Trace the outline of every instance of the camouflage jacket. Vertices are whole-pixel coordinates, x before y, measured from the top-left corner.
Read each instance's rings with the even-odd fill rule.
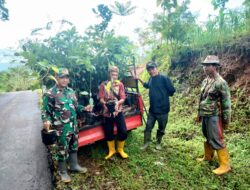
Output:
[[[218,74],[213,78],[211,78],[207,77],[202,83],[201,93],[198,112],[199,116],[221,116],[222,118],[223,123],[228,124],[229,124],[231,116],[231,105],[230,94],[230,90],[226,81]]]
[[[56,86],[52,87],[54,88],[49,89],[47,93],[44,94],[43,98],[42,119],[44,121],[50,121],[52,124],[52,128],[59,130],[66,124],[69,124],[71,128],[77,129],[77,123],[76,119],[77,115],[77,111],[83,110],[83,106],[78,105],[77,99],[74,90],[68,87],[61,89],[60,89]]]

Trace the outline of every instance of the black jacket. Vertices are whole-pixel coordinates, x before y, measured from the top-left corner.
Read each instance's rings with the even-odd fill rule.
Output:
[[[150,106],[149,111],[150,112],[156,114],[165,114],[169,112],[170,111],[170,107],[169,96],[173,96],[174,92],[175,94],[175,89],[169,77],[159,74],[153,77],[150,77],[149,81],[146,83],[144,83],[144,87],[149,89]]]

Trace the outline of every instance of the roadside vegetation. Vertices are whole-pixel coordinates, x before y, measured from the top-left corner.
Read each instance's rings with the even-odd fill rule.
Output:
[[[3,92],[19,91],[24,90],[32,90],[40,88],[40,82],[39,82],[37,73],[31,70],[29,67],[25,66],[16,66],[18,67],[11,68],[6,71],[4,71],[0,72],[0,93]]]
[[[80,148],[79,155],[81,164],[88,168],[88,174],[71,174],[73,182],[69,184],[59,183],[56,173],[54,180],[55,189],[66,189],[75,190],[88,189],[141,190],[148,189],[152,190],[169,189],[234,189],[245,190],[250,189],[249,177],[250,173],[250,121],[250,84],[249,80],[250,40],[250,0],[245,0],[240,9],[226,9],[227,0],[211,0],[214,9],[219,11],[219,16],[210,16],[206,22],[202,24],[198,23],[196,16],[192,14],[188,8],[190,1],[186,0],[180,4],[175,0],[157,0],[156,2],[162,9],[149,24],[147,29],[136,29],[140,44],[135,44],[127,37],[116,35],[113,29],[108,28],[113,16],[120,16],[124,19],[137,9],[130,4],[115,3],[112,7],[101,4],[92,12],[102,19],[100,23],[89,27],[83,35],[78,34],[72,22],[62,20],[60,28],[66,29],[49,38],[39,39],[40,35],[51,30],[54,26],[54,22],[49,22],[46,26],[32,30],[31,39],[21,41],[22,51],[20,53],[27,61],[26,65],[30,72],[12,70],[0,74],[0,90],[5,91],[25,89],[30,89],[37,86],[38,80],[40,89],[43,85],[49,87],[55,84],[51,76],[61,67],[67,67],[71,74],[71,85],[79,95],[85,94],[89,99],[95,96],[99,83],[107,77],[103,75],[110,65],[116,65],[120,68],[122,75],[126,75],[129,65],[135,60],[138,65],[152,60],[158,62],[160,72],[170,75],[174,82],[177,92],[171,100],[171,109],[168,126],[163,141],[163,151],[155,151],[153,142],[148,150],[142,152],[139,148],[143,142],[143,126],[133,131],[129,135],[125,149],[129,155],[129,159],[125,160],[115,156],[109,161],[104,160],[107,149],[104,141]],[[203,77],[202,70],[198,63],[208,54],[218,54],[222,61],[221,72],[230,85],[232,92],[232,124],[225,132],[225,139],[231,159],[232,172],[219,177],[215,175],[210,171],[218,166],[218,162],[214,161],[210,163],[198,163],[195,159],[203,154],[203,139],[200,125],[194,122],[196,114],[200,84]],[[146,107],[148,107],[148,100],[147,91],[140,87]],[[25,76],[36,76],[32,74],[37,72],[36,82],[28,80]],[[148,78],[146,71],[140,75],[145,82]],[[22,72],[21,78],[16,79],[14,74]],[[13,85],[11,79],[20,83]],[[136,50],[143,50],[143,55]]]

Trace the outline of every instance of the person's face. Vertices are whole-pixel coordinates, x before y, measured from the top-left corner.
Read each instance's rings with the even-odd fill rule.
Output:
[[[58,86],[64,88],[62,87],[67,87],[69,83],[69,76],[65,76],[61,77],[57,77]]]
[[[203,65],[203,69],[205,74],[207,75],[211,75],[215,73],[216,71],[216,67],[213,65]]]
[[[155,76],[158,74],[158,71],[156,67],[151,67],[147,69],[148,72],[150,76],[154,77]]]
[[[115,80],[119,79],[118,78],[118,73],[116,72],[110,72],[110,79]]]

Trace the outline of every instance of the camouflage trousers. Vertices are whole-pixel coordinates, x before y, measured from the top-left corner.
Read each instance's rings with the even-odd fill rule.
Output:
[[[59,132],[60,135],[58,136],[57,143],[55,148],[55,152],[56,160],[61,161],[67,160],[68,157],[70,152],[74,152],[78,150],[78,131],[74,130],[75,127],[71,127],[73,126],[70,124],[65,124],[63,127],[61,132]]]

